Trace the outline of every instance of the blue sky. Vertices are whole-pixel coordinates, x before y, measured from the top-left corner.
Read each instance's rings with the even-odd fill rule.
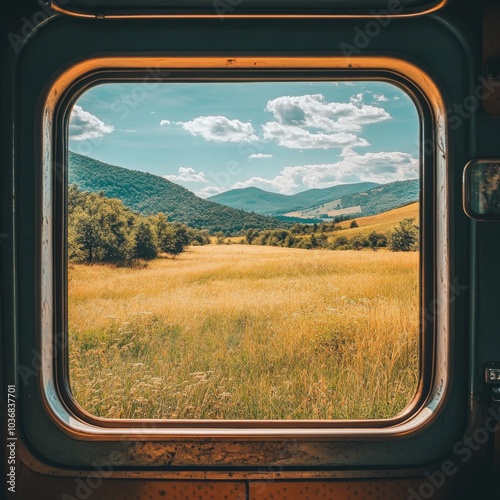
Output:
[[[151,83],[143,82],[99,85],[86,92],[74,106],[69,129],[71,150],[111,164],[159,175],[184,186],[204,198],[231,189],[253,186],[277,193],[290,194],[313,188],[322,188],[338,184],[368,181],[382,183],[418,178],[419,115],[412,101],[402,90],[387,82],[309,82]]]

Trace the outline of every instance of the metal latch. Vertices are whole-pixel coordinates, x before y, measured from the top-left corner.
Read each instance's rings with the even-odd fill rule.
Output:
[[[486,365],[485,370],[485,380],[487,384],[491,386],[491,392],[493,401],[500,401],[500,363],[497,362]]]

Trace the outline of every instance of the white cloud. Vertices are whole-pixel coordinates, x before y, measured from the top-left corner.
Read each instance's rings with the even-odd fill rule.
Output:
[[[351,178],[358,178],[360,182],[375,182],[384,183],[404,180],[415,179],[419,177],[419,160],[408,153],[400,152],[369,152],[361,155],[347,147],[341,154],[342,160],[334,164],[337,174],[336,179],[341,182],[348,182],[343,179],[348,176]]]
[[[171,121],[169,120],[161,120],[160,122],[160,126],[169,125],[171,124]]]
[[[253,153],[255,154],[251,154],[248,158],[253,159],[262,159],[271,158],[274,156],[271,154],[267,154],[257,153]]]
[[[368,145],[367,141],[354,135],[362,131],[364,126],[377,123],[391,119],[391,115],[385,110],[379,106],[368,105],[363,103],[364,94],[360,93],[351,97],[350,102],[327,102],[322,94],[317,94],[298,96],[282,96],[268,102],[265,110],[273,114],[275,121],[263,124],[264,139],[275,140],[282,146],[295,149],[304,149],[364,146]]]
[[[177,122],[182,128],[192,134],[202,136],[205,140],[222,143],[227,142],[233,142],[237,143],[258,141],[259,140],[251,124],[242,122],[236,119],[231,120],[223,116],[201,116],[187,122]]]
[[[173,182],[200,182],[204,183],[209,182],[205,175],[205,173],[201,171],[197,173],[193,168],[189,167],[180,167],[178,170],[178,175],[163,175],[164,178]]]
[[[386,95],[382,94],[378,94],[374,93],[373,96],[375,102],[376,100],[376,103],[388,102],[393,101],[399,101],[400,99],[400,97],[399,96],[387,97]]]
[[[354,96],[351,96],[350,98],[350,102],[356,105],[358,105],[362,103],[364,97],[363,93],[359,93]]]
[[[369,146],[369,143],[364,139],[360,138],[354,134],[341,132],[330,134],[322,132],[318,133],[313,133],[303,128],[296,126],[285,125],[275,122],[269,122],[263,125],[264,138],[277,141],[279,145],[292,149],[325,149],[343,147]]]
[[[363,93],[352,97],[350,103],[340,102],[326,102],[322,93],[313,95],[293,96],[283,96],[268,102],[266,111],[272,112],[277,122],[284,125],[292,125],[318,129],[323,131],[334,132],[360,132],[363,126],[389,120],[392,116],[382,108],[362,103]]]
[[[287,166],[273,178],[255,177],[232,184],[231,189],[243,188],[253,186],[285,194],[290,194],[304,189],[323,188],[339,184],[365,182],[386,183],[401,180],[416,179],[419,175],[419,164],[418,159],[414,158],[410,154],[401,152],[372,152],[361,155],[355,152],[350,148],[346,148],[342,152],[340,161],[329,164],[312,164],[296,166]],[[228,190],[226,188],[219,191]]]
[[[69,132],[71,140],[80,141],[99,138],[114,131],[114,127],[105,123],[89,112],[84,110],[81,106],[75,105],[71,114]]]
[[[223,192],[228,190],[230,188],[219,186],[208,186],[203,188],[195,193],[198,196],[202,198],[207,198]]]
[[[248,187],[258,187],[262,189],[273,191],[285,194],[289,194],[295,192],[300,185],[300,179],[304,172],[300,170],[307,167],[285,167],[278,175],[271,179],[257,176],[246,180],[235,183],[230,189],[240,189]]]

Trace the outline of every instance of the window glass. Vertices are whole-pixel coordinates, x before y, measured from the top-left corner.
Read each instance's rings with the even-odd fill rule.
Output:
[[[385,81],[293,82],[116,83],[99,85],[84,93],[73,106],[69,128],[69,165],[67,234],[69,383],[75,400],[89,413],[103,418],[320,420],[390,418],[401,412],[413,399],[420,378],[419,285],[419,171],[419,116],[409,95]]]

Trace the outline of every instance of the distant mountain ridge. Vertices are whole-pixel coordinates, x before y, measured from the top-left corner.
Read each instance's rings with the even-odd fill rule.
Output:
[[[302,217],[306,221],[313,218],[317,220],[318,218],[327,219],[343,213],[351,216],[358,213],[363,216],[377,214],[400,207],[419,200],[419,179],[403,181],[397,181],[386,184],[379,184],[367,182],[363,183],[341,185],[320,189],[313,189],[292,195],[286,195],[271,193],[255,187],[232,190],[210,197],[209,200],[235,208],[253,210],[258,213],[276,216]]]
[[[403,181],[396,181],[388,184],[384,184],[362,193],[358,193],[346,196],[341,199],[341,207],[350,207],[360,205],[362,216],[375,215],[404,206],[419,201],[420,185],[419,179]]]
[[[208,198],[209,200],[238,209],[251,210],[260,214],[271,215],[282,215],[289,212],[293,212],[307,209],[349,195],[365,191],[380,185],[377,183],[367,182],[352,184],[345,184],[321,189],[317,188],[308,190],[292,195],[286,195],[270,192],[254,187],[230,190],[225,192]]]
[[[200,198],[187,189],[160,176],[108,164],[70,151],[69,156],[69,184],[75,184],[81,190],[93,192],[103,191],[107,197],[120,199],[129,208],[142,214],[147,215],[163,212],[168,215],[169,220],[181,222],[198,229],[206,229],[212,232],[222,231],[229,234],[236,234],[249,228],[262,229],[276,228],[286,226],[287,222],[270,217],[233,208]]]
[[[182,222],[192,227],[213,232],[221,231],[227,234],[240,234],[248,228],[267,229],[286,227],[291,223],[301,221],[311,223],[333,218],[337,215],[362,216],[378,214],[419,200],[419,180],[399,181],[387,184],[365,183],[339,185],[321,189],[313,189],[292,195],[284,195],[270,192],[254,187],[232,190],[214,196],[206,200],[198,197],[187,189],[162,177],[144,172],[111,165],[70,151],[69,156],[69,184],[75,184],[82,190],[93,192],[103,191],[107,197],[120,199],[127,206],[133,210],[146,215],[165,212],[171,221]]]

